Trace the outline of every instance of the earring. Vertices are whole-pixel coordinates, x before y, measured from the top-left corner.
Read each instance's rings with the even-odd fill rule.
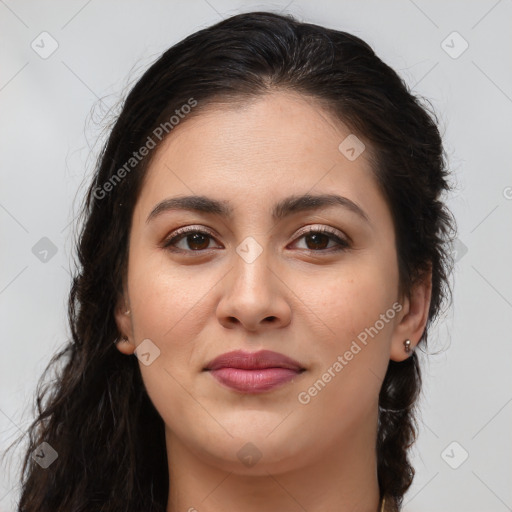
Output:
[[[408,339],[403,342],[404,345],[404,349],[406,353],[410,353],[411,351],[411,340]]]
[[[119,342],[126,342],[128,341],[128,337],[124,335],[121,338],[117,337],[114,342],[114,344],[117,344]]]
[[[130,310],[128,310],[124,312],[125,315],[129,315],[130,314]]]

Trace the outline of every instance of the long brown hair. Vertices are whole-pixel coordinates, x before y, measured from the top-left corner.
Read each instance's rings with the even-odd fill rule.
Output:
[[[432,108],[412,93],[402,79],[376,55],[368,44],[351,34],[297,21],[292,16],[263,12],[253,12],[234,16],[193,34],[169,49],[150,67],[131,90],[99,157],[97,167],[83,204],[80,231],[76,246],[78,265],[72,281],[68,309],[71,340],[51,360],[37,387],[37,415],[28,432],[29,442],[22,469],[22,489],[18,512],[22,512],[165,511],[169,485],[163,422],[146,393],[136,358],[124,357],[112,343],[119,336],[113,313],[126,270],[131,216],[154,150],[139,159],[140,149],[153,143],[156,147],[172,131],[172,115],[184,123],[214,102],[241,101],[277,90],[291,90],[312,97],[369,144],[375,157],[372,163],[375,176],[392,213],[395,228],[401,290],[407,292],[427,271],[432,270],[432,294],[428,322],[419,346],[427,344],[427,330],[450,296],[449,276],[452,264],[450,246],[456,223],[440,197],[450,186],[438,121]],[[415,474],[407,453],[416,436],[415,408],[422,383],[417,353],[401,363],[390,361],[380,394],[378,435],[376,442],[378,479],[381,496],[388,495],[398,510]],[[31,455],[45,441],[59,456],[48,468],[42,468]],[[55,368],[58,378],[46,384],[43,377]]]

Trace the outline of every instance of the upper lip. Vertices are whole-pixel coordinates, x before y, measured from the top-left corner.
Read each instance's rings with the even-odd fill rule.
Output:
[[[215,370],[221,368],[235,368],[247,370],[253,370],[271,368],[286,368],[297,371],[303,371],[304,369],[298,362],[282,354],[273,351],[263,350],[251,353],[239,350],[220,355],[208,363],[204,369],[207,370]]]

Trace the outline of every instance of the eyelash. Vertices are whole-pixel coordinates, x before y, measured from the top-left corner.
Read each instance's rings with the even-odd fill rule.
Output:
[[[187,250],[172,248],[173,244],[177,243],[188,235],[195,234],[205,235],[214,239],[216,238],[211,232],[196,228],[192,226],[190,227],[180,228],[174,232],[172,236],[168,238],[163,242],[162,247],[172,252],[179,253],[203,253],[212,249],[192,250]],[[328,253],[344,251],[350,247],[350,244],[347,240],[340,238],[332,228],[321,227],[308,230],[299,234],[297,239],[299,239],[312,234],[322,234],[329,235],[330,240],[334,241],[338,244],[338,248],[320,249],[303,249],[309,253],[317,253],[328,252]]]

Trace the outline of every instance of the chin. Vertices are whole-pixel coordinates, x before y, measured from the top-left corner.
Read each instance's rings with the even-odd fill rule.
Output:
[[[258,431],[253,436],[249,432],[242,436],[225,437],[217,443],[210,445],[213,449],[201,447],[201,456],[206,458],[207,462],[225,471],[232,472],[236,474],[252,476],[267,476],[271,474],[283,473],[297,468],[297,466],[304,463],[304,452],[301,448],[300,442],[284,430],[280,432],[274,432],[270,435],[273,429],[264,432]],[[254,427],[248,430],[255,431]]]

